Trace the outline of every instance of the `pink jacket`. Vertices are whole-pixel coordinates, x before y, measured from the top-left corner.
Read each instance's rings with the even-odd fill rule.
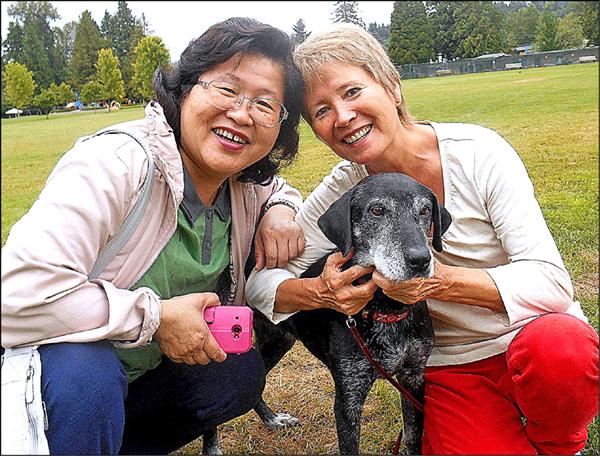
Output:
[[[145,119],[110,127],[127,130],[145,142],[154,156],[155,164],[151,197],[142,220],[130,239],[97,279],[90,281],[88,276],[101,249],[119,230],[125,217],[133,207],[145,177],[147,157],[137,143],[127,135],[104,135],[76,144],[58,162],[33,206],[12,228],[2,252],[2,344],[5,348],[21,345],[67,342],[84,342],[109,339],[119,346],[132,347],[148,343],[160,323],[161,305],[159,297],[149,288],[128,290],[147,270],[175,231],[177,222],[177,209],[183,197],[183,175],[182,164],[173,133],[157,103],[147,105]],[[232,221],[231,235],[232,281],[230,300],[237,305],[245,305],[244,265],[250,253],[252,240],[262,205],[276,199],[288,200],[298,207],[302,201],[299,192],[277,177],[267,186],[242,183],[230,178]]]

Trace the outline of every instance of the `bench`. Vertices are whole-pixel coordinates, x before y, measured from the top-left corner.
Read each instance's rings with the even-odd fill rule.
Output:
[[[436,71],[436,76],[448,76],[452,75],[452,71],[449,69],[441,69]]]
[[[593,62],[597,61],[596,56],[592,55],[588,55],[586,56],[580,56],[579,59],[579,63],[582,63]]]
[[[505,64],[505,68],[506,70],[517,69],[522,69],[522,63],[520,62],[516,63],[509,63]]]

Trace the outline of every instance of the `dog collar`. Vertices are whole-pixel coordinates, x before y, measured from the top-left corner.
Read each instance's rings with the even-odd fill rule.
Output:
[[[363,309],[361,315],[363,319],[367,320],[371,319],[374,321],[384,323],[393,323],[398,322],[405,319],[409,315],[410,307],[406,311],[401,314],[388,314],[377,311],[371,311],[368,309]]]

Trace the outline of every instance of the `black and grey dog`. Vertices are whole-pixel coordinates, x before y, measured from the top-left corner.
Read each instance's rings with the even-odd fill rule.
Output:
[[[389,279],[398,281],[431,276],[433,272],[433,260],[428,245],[428,236],[433,225],[432,248],[442,251],[441,237],[451,223],[450,214],[439,204],[433,192],[406,175],[398,173],[387,173],[367,177],[330,206],[317,222],[324,235],[346,256],[352,247],[356,250],[347,265],[375,266],[376,270]],[[346,324],[346,316],[333,310],[322,309],[299,312],[276,326],[259,312],[255,312],[256,345],[263,357],[267,371],[273,368],[298,339],[309,351],[330,369],[335,385],[335,414],[340,454],[358,454],[360,437],[360,420],[364,403],[373,384],[379,375],[364,356]],[[424,395],[424,369],[433,346],[433,329],[425,300],[409,306],[389,298],[379,289],[361,313],[354,316],[358,330],[376,360],[422,403]],[[403,397],[402,408],[404,427],[404,446],[409,454],[420,454],[424,415]],[[255,409],[267,426],[274,428],[297,424],[297,420],[286,414],[275,414],[262,399]],[[301,277],[317,277],[322,271],[328,254],[306,270]],[[393,318],[408,313],[405,319]]]

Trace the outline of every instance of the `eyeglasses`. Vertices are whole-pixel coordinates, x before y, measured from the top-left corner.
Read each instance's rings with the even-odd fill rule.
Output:
[[[279,101],[264,97],[258,97],[251,99],[244,95],[241,88],[235,84],[227,81],[216,79],[218,80],[204,81],[198,80],[198,84],[202,86],[206,91],[208,96],[208,102],[212,105],[223,110],[228,110],[241,106],[244,100],[248,100],[248,110],[250,115],[255,122],[266,127],[276,127],[288,117],[288,112],[284,106]]]

